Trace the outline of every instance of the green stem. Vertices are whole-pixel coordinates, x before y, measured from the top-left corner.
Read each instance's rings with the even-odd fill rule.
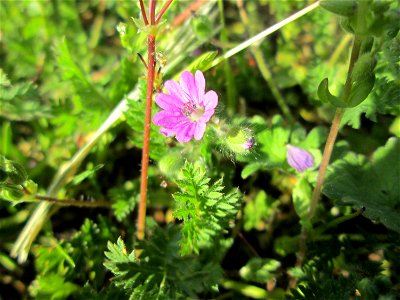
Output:
[[[99,0],[98,9],[98,11],[93,23],[93,25],[91,31],[90,39],[88,45],[89,43],[89,49],[94,49],[97,45],[99,41],[103,24],[104,20],[104,14],[106,6],[106,1],[104,0]]]
[[[262,52],[258,46],[252,46],[250,49],[256,61],[258,67],[264,79],[267,83],[283,114],[290,124],[294,124],[294,119],[290,111],[290,109],[279,90],[275,81],[273,80],[272,75],[268,67]],[[249,25],[249,19],[245,10],[243,6],[243,2],[240,0],[238,0],[237,3],[239,9],[242,22],[245,26],[250,34],[254,34]],[[255,15],[252,15],[251,18],[255,19],[259,17]]]
[[[333,220],[327,224],[326,224],[315,229],[312,233],[311,239],[315,239],[329,229],[335,227],[340,224],[359,216],[360,215],[362,215],[364,211],[364,209],[360,209],[355,212],[351,214],[342,216]]]
[[[335,141],[340,127],[340,122],[344,112],[344,108],[337,108],[335,114],[327,140],[325,146],[316,184],[312,197],[309,210],[309,219],[311,220],[313,217],[321,194],[322,186],[324,182],[325,175],[330,159],[334,146]]]
[[[314,216],[317,205],[320,198],[327,168],[329,163],[334,146],[335,141],[340,127],[340,123],[345,110],[344,108],[337,108],[335,114],[325,146],[321,163],[320,168],[318,173],[316,185],[313,193],[309,210],[309,219],[311,220]],[[355,36],[353,44],[352,51],[350,59],[348,72],[346,82],[343,90],[342,97],[343,101],[346,102],[350,94],[352,86],[352,72],[359,55],[361,43],[361,39],[357,36]]]

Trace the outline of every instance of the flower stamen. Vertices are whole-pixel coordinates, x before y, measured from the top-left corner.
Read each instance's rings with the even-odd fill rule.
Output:
[[[195,109],[197,108],[196,104],[192,101],[186,103],[184,103],[182,107],[182,113],[186,116],[190,116]]]

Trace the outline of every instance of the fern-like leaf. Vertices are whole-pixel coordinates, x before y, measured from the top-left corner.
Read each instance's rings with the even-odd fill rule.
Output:
[[[213,286],[217,284],[221,276],[221,270],[219,265],[213,261],[204,264],[192,257],[181,257],[179,254],[179,247],[178,242],[181,237],[178,226],[168,226],[166,229],[156,228],[152,238],[149,240],[139,242],[138,248],[142,251],[139,260],[135,256],[135,252],[128,253],[125,246],[124,242],[119,238],[116,244],[109,242],[108,249],[105,253],[107,260],[104,265],[115,274],[113,281],[116,286],[122,286],[130,296],[130,299],[178,299],[184,297],[188,297],[197,299],[199,293],[209,290]]]
[[[239,192],[235,190],[227,194],[223,193],[222,178],[209,186],[210,178],[207,178],[205,172],[199,167],[191,164],[187,162],[182,170],[184,179],[177,182],[180,192],[175,193],[173,196],[176,202],[174,212],[174,217],[183,221],[182,238],[180,242],[182,255],[194,252],[198,253],[200,248],[210,246],[215,237],[225,232],[229,225],[229,221],[235,218],[239,205]]]

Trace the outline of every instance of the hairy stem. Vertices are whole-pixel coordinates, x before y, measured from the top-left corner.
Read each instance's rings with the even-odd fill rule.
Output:
[[[317,181],[313,194],[310,205],[309,212],[309,218],[311,219],[314,215],[316,207],[318,203],[320,197],[326,171],[329,164],[330,159],[334,146],[335,141],[340,127],[340,122],[344,112],[344,108],[337,108],[335,114],[325,146],[321,163],[318,174]]]
[[[144,136],[142,153],[141,172],[140,195],[138,215],[137,226],[137,238],[142,241],[144,237],[147,199],[148,170],[149,160],[150,135],[151,121],[152,104],[155,69],[155,37],[151,32],[147,38],[148,49],[147,78],[146,108],[145,113],[144,132]],[[149,5],[150,24],[155,25],[155,0],[150,0]]]
[[[329,163],[334,146],[335,141],[340,127],[340,123],[345,110],[344,108],[337,108],[335,114],[325,146],[321,163],[317,178],[317,181],[312,197],[309,210],[309,217],[311,220],[314,216],[317,205],[320,198],[327,168]],[[342,99],[343,99],[345,103],[349,96],[351,91],[352,81],[352,72],[355,64],[358,58],[361,44],[361,40],[356,36],[354,40],[352,51],[350,59],[348,72],[346,81],[342,95]]]

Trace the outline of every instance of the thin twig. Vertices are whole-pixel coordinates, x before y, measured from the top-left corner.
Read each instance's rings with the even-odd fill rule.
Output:
[[[148,25],[149,24],[146,13],[144,5],[143,0],[139,0],[141,11],[142,15],[145,25]]]
[[[139,57],[141,61],[145,67],[147,70],[147,67],[148,69],[147,64],[143,57],[140,53],[137,53],[137,54]]]
[[[254,248],[247,240],[243,235],[239,229],[237,232],[237,234],[239,237],[245,244],[256,257],[260,257],[260,256],[256,250]]]
[[[155,14],[156,0],[150,0],[149,3],[149,13],[150,25],[155,25]]]
[[[174,0],[168,0],[167,2],[160,11],[157,16],[155,22],[156,24],[159,23],[160,20],[163,15],[173,1]]]

